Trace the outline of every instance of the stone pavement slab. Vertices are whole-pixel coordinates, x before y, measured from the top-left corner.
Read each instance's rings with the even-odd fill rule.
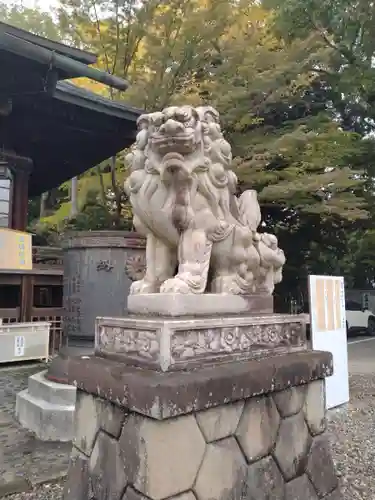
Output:
[[[46,365],[38,364],[19,364],[0,366],[0,498],[12,493],[29,491],[35,485],[54,480],[66,476],[71,448],[71,443],[63,443],[43,442],[35,438],[33,434],[21,427],[15,419],[15,408],[16,394],[27,387],[28,376],[41,371]]]

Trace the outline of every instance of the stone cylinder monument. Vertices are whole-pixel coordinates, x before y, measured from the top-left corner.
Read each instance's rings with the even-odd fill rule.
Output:
[[[136,146],[128,157],[130,173],[126,186],[133,207],[135,228],[147,238],[145,275],[131,285],[128,301],[129,316],[96,318],[95,355],[69,358],[68,379],[78,387],[74,446],[63,500],[337,500],[341,497],[326,433],[324,378],[332,374],[332,356],[328,353],[311,351],[306,344],[305,324],[299,316],[273,314],[272,292],[281,279],[285,257],[274,235],[258,232],[261,216],[255,191],[247,191],[237,198],[235,194],[237,180],[231,169],[231,148],[222,135],[218,113],[210,107],[185,107],[170,107],[161,112],[140,116]]]
[[[68,233],[62,243],[64,254],[64,308],[65,312],[63,325],[65,337],[68,345],[94,346],[94,338],[95,320],[97,315],[123,316],[127,313],[126,300],[132,281],[142,277],[145,267],[145,239],[136,233],[125,231],[104,231],[82,231]]]

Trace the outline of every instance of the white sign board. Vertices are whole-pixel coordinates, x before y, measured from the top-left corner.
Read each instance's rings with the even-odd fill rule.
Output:
[[[25,356],[25,337],[23,336],[16,336],[15,339],[15,345],[14,356],[17,357],[21,357]]]
[[[333,408],[346,403],[349,401],[349,384],[348,361],[345,303],[344,277],[320,276],[309,276],[309,293],[310,301],[311,333],[312,346],[313,350],[327,351],[332,353],[334,374],[330,377],[326,378],[326,403],[327,409]]]

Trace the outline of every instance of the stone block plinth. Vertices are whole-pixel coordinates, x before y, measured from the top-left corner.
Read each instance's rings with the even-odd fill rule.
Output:
[[[162,371],[183,370],[214,363],[254,359],[271,355],[306,350],[305,322],[298,316],[271,314],[238,314],[230,315],[203,316],[205,315],[172,317],[164,316],[130,316],[122,318],[96,318],[96,354],[110,359],[122,361],[128,364]]]
[[[158,316],[175,317],[220,315],[241,314],[245,313],[268,314],[273,312],[273,295],[244,295],[214,294],[210,293],[200,294],[153,293],[155,294],[138,294],[129,296],[127,305],[129,313],[147,316]]]
[[[29,377],[28,382],[28,388],[18,393],[16,397],[16,418],[24,428],[28,429],[34,433],[40,440],[47,441],[59,441],[64,442],[72,440],[74,435],[74,416],[76,400],[76,386],[61,384],[45,379],[46,371],[42,371]]]
[[[75,439],[68,478],[63,500],[74,500],[86,498],[122,500],[255,500],[328,500],[339,495],[338,483],[325,430],[325,401],[316,395],[324,393],[324,378],[332,373],[331,354],[317,352],[299,352],[259,360],[241,361],[202,368],[187,372],[177,371],[164,373],[125,365],[116,361],[95,357],[71,360],[69,376],[78,386]]]

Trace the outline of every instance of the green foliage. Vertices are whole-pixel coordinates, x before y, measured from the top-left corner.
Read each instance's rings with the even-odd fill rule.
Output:
[[[320,268],[329,271],[330,267],[346,276],[349,284],[359,287],[372,287],[374,283],[375,256],[372,252],[374,238],[371,228],[375,223],[374,174],[375,78],[373,59],[375,48],[375,11],[373,3],[360,0],[354,3],[344,0],[264,0],[263,4],[273,10],[273,31],[290,46],[296,41],[314,40],[315,49],[319,56],[311,59],[311,71],[323,91],[325,114],[329,113],[337,127],[355,139],[348,144],[339,144],[337,161],[344,165],[363,172],[361,179],[365,182],[355,190],[361,189],[361,197],[365,200],[369,217],[367,221],[357,224],[340,233],[342,253],[324,251],[326,260],[318,259]],[[322,157],[330,156],[330,148],[334,146],[333,138],[328,134]]]
[[[33,234],[33,245],[38,246],[59,246],[60,234],[59,227],[50,223],[37,219],[29,225],[27,231]]]
[[[63,229],[64,231],[69,230],[102,230],[106,229],[127,230],[132,230],[132,220],[127,217],[123,217],[119,224],[114,216],[113,212],[109,211],[107,207],[101,204],[99,197],[99,193],[94,191],[88,191],[86,200],[79,213],[75,217],[68,219]]]
[[[317,213],[325,217],[335,215],[350,219],[367,217],[365,202],[362,196],[361,187],[365,179],[364,169],[368,165],[358,161],[358,150],[362,150],[362,137],[351,131],[342,131],[327,104],[325,93],[319,78],[309,69],[309,61],[317,54],[314,39],[297,40],[289,44],[272,36],[266,23],[273,20],[258,8],[258,14],[264,20],[263,25],[255,22],[252,30],[236,31],[236,44],[223,42],[221,50],[221,63],[215,70],[215,80],[208,83],[206,96],[222,113],[226,130],[234,146],[236,171],[244,186],[252,186],[258,189],[261,200],[266,203],[275,202],[283,207],[294,208],[306,213]]]
[[[30,224],[28,230],[34,234],[34,244],[42,246],[49,245],[58,245],[61,235],[67,231],[73,231],[106,230],[110,229],[117,230],[132,230],[132,215],[128,205],[125,202],[121,220],[117,219],[115,212],[111,207],[102,203],[100,199],[100,194],[96,189],[91,189],[86,192],[84,203],[83,202],[77,215],[73,217],[70,214],[70,207],[68,203],[63,204],[57,212],[50,216],[39,219]]]
[[[366,0],[359,0],[352,2],[345,0],[267,0],[267,4],[276,11],[275,26],[280,35],[290,40],[296,38],[303,39],[314,34],[318,43],[328,51],[329,57],[326,65],[321,65],[317,60],[313,68],[323,76],[329,88],[332,104],[336,109],[340,116],[341,123],[344,128],[366,134],[374,131],[375,107],[375,69],[373,63],[373,58],[375,47],[375,11],[373,3]]]
[[[9,3],[5,2],[0,4],[0,20],[14,26],[31,32],[34,34],[48,38],[55,41],[63,40],[64,37],[62,32],[58,23],[55,23],[50,14],[37,9],[29,8],[22,6],[22,2],[17,2]]]

